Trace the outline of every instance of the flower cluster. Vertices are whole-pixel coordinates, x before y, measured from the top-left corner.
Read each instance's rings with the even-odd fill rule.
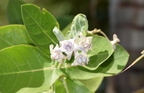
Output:
[[[77,33],[80,35],[78,36],[80,37],[71,39],[60,41],[59,42],[60,45],[57,44],[54,48],[54,45],[50,45],[50,49],[51,57],[52,59],[61,63],[66,59],[69,60],[71,59],[72,55],[74,55],[74,63],[73,61],[72,65],[83,65],[88,64],[89,58],[87,54],[88,50],[91,50],[92,48],[92,43],[91,45],[92,37],[86,37],[81,33]]]

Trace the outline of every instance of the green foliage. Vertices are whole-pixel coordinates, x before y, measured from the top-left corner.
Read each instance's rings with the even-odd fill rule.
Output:
[[[31,88],[40,87],[41,85],[45,85],[45,87],[49,88],[59,76],[60,75],[58,71],[56,73],[56,69],[52,67],[51,59],[46,56],[36,48],[32,46],[26,45],[18,45],[16,46],[15,46],[3,49],[0,52],[0,60],[1,58],[0,66],[1,70],[0,71],[0,80],[1,84],[0,91],[3,93],[14,93],[24,87],[33,87]],[[36,92],[30,92],[25,90],[26,92],[24,93],[38,93]],[[50,76],[54,75],[53,76],[55,77],[48,77]],[[56,75],[54,74],[57,73]]]
[[[22,25],[11,25],[5,26],[0,28],[0,93],[49,93],[53,92],[58,93],[93,93],[97,90],[101,83],[104,77],[114,75],[120,73],[125,66],[128,60],[129,56],[125,49],[124,49],[119,45],[116,46],[116,50],[113,49],[113,45],[111,43],[107,38],[100,36],[96,35],[92,36],[92,50],[88,51],[88,56],[90,59],[87,65],[77,65],[73,66],[68,64],[74,60],[72,59],[67,61],[63,64],[55,61],[51,59],[49,46],[52,44],[56,45],[60,40],[76,38],[79,37],[79,31],[85,36],[87,36],[88,24],[87,20],[84,14],[78,14],[68,26],[62,32],[58,31],[59,32],[53,32],[54,27],[59,28],[59,25],[55,18],[48,11],[44,9],[40,10],[38,6],[31,4],[23,4],[21,10],[22,8],[22,17],[24,22],[24,26]]]
[[[112,45],[108,39],[100,36],[93,36],[93,38],[92,45],[93,43],[92,49],[95,51],[91,51],[87,54],[89,54],[90,58],[89,64],[87,66],[90,68],[88,69],[93,69],[93,70],[97,68],[99,66],[106,60],[111,56],[114,51],[113,47],[112,46]]]
[[[55,26],[59,27],[59,26],[55,18],[45,9],[43,9],[41,13],[40,8],[34,5],[26,4],[28,5],[23,5],[22,8],[22,15],[24,23],[27,29],[27,31],[32,40],[37,47],[42,51],[49,56],[50,54],[49,49],[48,49],[50,44],[56,44],[58,42],[53,32],[52,31]]]
[[[83,80],[80,80],[80,82],[82,82],[91,92],[95,92],[95,90],[97,90],[103,79],[103,77],[97,77],[95,78]]]
[[[78,32],[81,32],[86,36],[88,28],[88,23],[85,15],[81,14],[79,14],[74,18],[69,31],[67,34],[68,34],[68,38],[73,38],[76,37],[74,38],[78,37]]]
[[[26,32],[26,30],[24,26],[22,25],[7,25],[9,26],[4,26],[0,27],[0,49],[1,49],[15,45],[24,44],[32,44],[32,42]]]
[[[123,70],[128,60],[129,56],[129,55],[125,49],[124,49],[119,45],[117,45],[117,47],[115,51],[108,60],[107,60],[100,66],[99,67],[97,70],[102,72],[102,73],[114,75],[119,73],[120,71],[121,73],[122,68]]]
[[[22,4],[23,4],[25,3],[21,0],[9,0],[7,8],[7,12],[8,20],[10,24],[23,24],[21,13],[21,8],[20,8]]]

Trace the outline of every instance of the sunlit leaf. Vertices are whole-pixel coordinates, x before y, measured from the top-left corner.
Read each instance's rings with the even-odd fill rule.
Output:
[[[56,93],[78,93],[76,92],[80,93],[93,93],[89,91],[91,90],[88,90],[88,88],[84,86],[84,84],[77,80],[72,80],[68,78],[64,78],[66,79],[62,79],[62,80],[57,82],[56,87]]]
[[[63,72],[66,76],[72,78],[70,79],[75,79],[84,80],[93,78],[98,77],[109,76],[112,74],[108,75],[110,74],[104,74],[100,72],[102,71],[97,72],[96,70],[89,70],[81,66],[76,66],[74,67],[70,67],[65,69],[61,69],[62,72],[63,70]]]
[[[39,87],[34,87],[36,88],[32,87],[34,88],[23,88],[16,93],[43,93],[44,91],[48,92],[50,87],[51,86],[52,86],[57,79],[62,75],[61,71],[58,69],[48,69],[50,70],[46,69],[48,70],[44,70],[44,78],[45,76],[43,84]],[[45,68],[47,68],[47,65],[45,65]]]
[[[40,11],[40,8],[38,6],[30,4],[24,4],[26,5],[22,5],[22,12],[23,20],[29,35],[30,35],[31,38],[35,45],[43,52],[49,56],[50,55],[49,46],[51,44],[57,44],[58,41],[52,30],[53,30],[55,26],[59,27],[59,26],[56,20],[46,9],[42,9],[42,11]]]
[[[112,46],[112,45],[109,40],[104,37],[100,36],[93,36],[92,45],[92,49],[93,50],[89,51],[88,55],[90,56],[90,60],[87,66],[89,70],[90,69],[93,70],[97,68],[99,66],[106,60],[111,56],[114,50]]]
[[[111,75],[117,74],[123,70],[127,63],[129,58],[129,56],[128,52],[119,45],[115,46],[117,47],[113,55],[100,66],[97,70],[97,71],[101,71],[99,72],[107,74],[113,74]]]
[[[82,82],[91,92],[95,92],[99,87],[103,79],[103,77],[98,77],[94,78],[85,80],[80,80],[80,82]]]
[[[83,14],[79,14],[77,15],[76,15],[72,22],[69,32],[67,32],[68,39],[69,38],[76,38],[80,35],[78,33],[80,32],[84,35],[86,36],[88,28],[88,22],[86,16]],[[65,32],[65,31],[64,30],[64,32]]]
[[[26,30],[24,26],[22,25],[6,25],[8,26],[4,26],[0,27],[0,49],[1,49],[15,45],[24,44],[32,44],[32,42],[28,36],[26,32]]]
[[[121,47],[122,46],[117,45],[117,47],[115,51],[111,57],[107,60],[95,70],[90,70],[85,68],[81,66],[70,67],[66,69],[61,69],[65,74],[66,75],[71,78],[74,79],[89,79],[97,77],[102,77],[111,76],[117,74],[121,71],[123,70],[123,69],[126,65],[128,61],[129,55],[126,51],[126,50]]]
[[[55,93],[67,93],[64,85],[62,81],[62,79],[61,81],[60,79],[56,81],[54,85],[55,85]]]
[[[42,87],[38,90],[40,92],[41,90],[48,89],[55,81],[61,74],[61,72],[53,67],[52,64],[51,60],[40,51],[36,48],[32,46],[24,45],[17,45],[19,46],[15,46],[3,49],[0,52],[0,92],[3,93],[15,93],[22,88],[36,88]],[[23,89],[26,91],[21,91],[17,93],[39,93],[35,90],[36,91],[29,91],[33,89]]]

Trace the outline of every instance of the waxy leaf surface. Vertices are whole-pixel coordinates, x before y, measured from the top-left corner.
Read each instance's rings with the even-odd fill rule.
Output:
[[[46,9],[42,9],[42,10],[41,12],[40,8],[35,5],[29,4],[24,4],[26,5],[22,5],[22,17],[28,33],[35,45],[43,52],[49,56],[50,56],[49,45],[52,44],[56,44],[58,43],[58,39],[57,41],[55,34],[54,36],[53,30],[55,26],[58,27],[59,27],[59,26],[56,20]]]
[[[26,30],[24,26],[22,25],[6,25],[8,26],[4,26],[0,27],[0,49],[1,49],[15,45],[24,44],[28,44],[26,45],[32,44],[32,42],[28,36],[26,32]]]
[[[81,79],[81,80],[94,78],[97,77],[102,77],[111,76],[117,74],[123,70],[123,69],[126,65],[128,61],[129,55],[126,50],[121,47],[122,46],[117,45],[117,48],[116,49],[109,59],[108,59],[94,70],[90,70],[84,67],[80,66],[69,67],[66,69],[61,69],[65,74],[66,75],[71,78],[74,79]]]
[[[7,48],[0,50],[0,92],[3,93],[37,93],[49,88],[57,79],[62,74],[59,70],[52,66],[52,63],[50,59],[46,56],[39,50],[36,48],[32,46],[26,45],[17,45],[19,46],[15,46]],[[24,91],[16,92],[23,88],[25,88]],[[31,89],[29,88],[33,88],[33,90]],[[35,89],[38,88],[40,89]]]

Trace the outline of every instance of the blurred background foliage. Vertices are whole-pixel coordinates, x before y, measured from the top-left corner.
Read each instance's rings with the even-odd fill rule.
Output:
[[[63,29],[72,21],[72,20],[75,15],[79,13],[82,13],[86,15],[88,19],[89,25],[89,30],[93,30],[95,28],[100,28],[104,31],[107,32],[108,28],[108,0],[84,0],[86,1],[80,0],[0,0],[1,1],[0,6],[0,19],[1,19],[0,23],[1,27],[2,25],[13,24],[21,24],[23,23],[21,18],[20,5],[26,3],[32,3],[37,5],[41,7],[41,8],[45,8],[53,14],[56,18],[60,24],[62,30]]]

